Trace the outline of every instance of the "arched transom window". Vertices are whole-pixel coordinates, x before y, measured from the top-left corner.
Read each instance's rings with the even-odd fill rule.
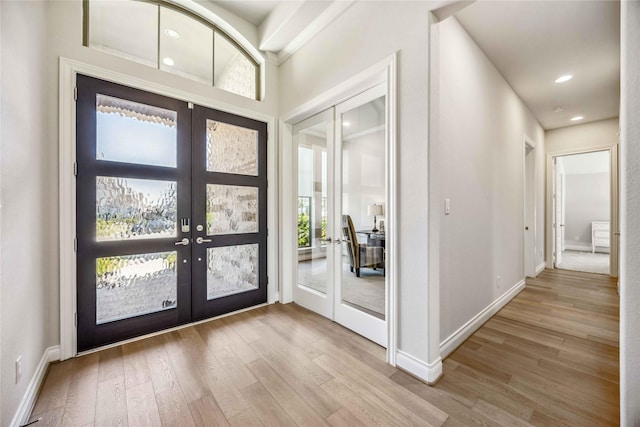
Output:
[[[238,43],[216,26],[196,14],[168,2],[132,0],[84,0],[84,45],[157,68],[172,73],[212,85],[220,89],[253,99],[259,99],[260,89],[260,74],[259,65],[253,57]]]

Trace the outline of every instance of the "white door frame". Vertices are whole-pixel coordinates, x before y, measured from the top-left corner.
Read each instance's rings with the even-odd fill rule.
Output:
[[[382,83],[387,84],[387,139],[386,180],[388,184],[387,198],[385,202],[387,206],[385,227],[390,237],[385,243],[388,255],[386,260],[387,266],[388,287],[386,292],[387,362],[395,366],[397,347],[397,207],[396,113],[397,85],[396,81],[397,59],[395,53],[328,91],[283,115],[280,121],[280,189],[280,217],[281,243],[280,247],[281,261],[281,302],[288,303],[293,301],[293,289],[296,271],[296,255],[294,251],[297,240],[293,229],[296,193],[294,182],[296,178],[294,174],[293,125],[305,119],[330,108],[370,88]]]
[[[536,255],[538,238],[537,237],[537,187],[536,183],[537,179],[536,154],[536,145],[535,141],[525,135],[523,146],[523,174],[524,178],[523,207],[523,219],[525,228],[523,237],[524,273],[524,277],[536,277]],[[533,170],[531,176],[527,173],[531,163],[533,163]],[[533,156],[533,162],[527,162],[529,155]],[[532,206],[529,206],[529,199],[533,200]],[[527,149],[532,149],[531,153],[527,155]]]
[[[554,158],[563,156],[596,152],[603,151],[608,151],[610,158],[610,234],[610,271],[609,275],[612,277],[618,277],[619,269],[619,252],[620,248],[619,223],[619,157],[618,155],[619,147],[617,143],[616,144],[583,149],[577,149],[556,151],[547,153],[546,200],[546,268],[554,269],[554,253],[555,249],[553,243],[554,238],[553,219],[554,200],[553,199],[553,191],[555,183],[555,177]]]
[[[268,135],[267,146],[267,174],[269,185],[267,192],[267,226],[269,230],[267,244],[268,257],[267,266],[269,281],[267,289],[267,303],[273,303],[279,299],[277,286],[278,280],[277,242],[278,224],[276,220],[277,205],[276,142],[274,137],[275,121],[274,117],[198,95],[151,82],[107,69],[62,57],[59,59],[59,182],[60,282],[60,339],[61,361],[73,357],[77,354],[76,305],[77,266],[74,245],[76,233],[76,186],[74,172],[74,166],[76,159],[76,107],[74,96],[77,74],[82,74],[211,108],[266,122]],[[143,339],[146,335],[134,339]]]

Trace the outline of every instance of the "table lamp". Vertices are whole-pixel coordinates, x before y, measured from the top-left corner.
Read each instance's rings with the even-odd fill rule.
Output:
[[[377,220],[376,216],[383,215],[383,206],[379,204],[373,204],[368,206],[368,215],[374,217],[374,226],[372,230],[372,232],[376,233],[380,230],[378,230],[376,224]]]

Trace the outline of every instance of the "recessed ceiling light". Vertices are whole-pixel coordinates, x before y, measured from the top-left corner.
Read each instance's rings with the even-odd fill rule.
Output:
[[[346,121],[344,121],[343,124],[344,127],[348,127],[352,124],[350,122]]]
[[[575,116],[570,119],[572,121],[578,121],[584,119],[584,116]]]
[[[572,79],[573,77],[572,75],[566,74],[568,75],[563,75],[559,77],[555,80],[555,83],[560,83],[568,81]]]
[[[553,111],[557,113],[561,112],[565,109],[564,108],[563,106],[560,106],[556,107]]]
[[[169,57],[165,57],[164,59],[163,57],[163,63],[168,66],[174,66],[175,64],[174,60],[173,59]]]
[[[180,35],[177,31],[167,28],[169,29],[165,29],[165,34],[171,38],[176,39],[177,39],[181,36]]]

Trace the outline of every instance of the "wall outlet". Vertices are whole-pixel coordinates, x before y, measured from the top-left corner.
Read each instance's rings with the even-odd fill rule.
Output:
[[[22,357],[21,355],[16,359],[15,366],[15,383],[18,384],[21,378],[22,374]]]
[[[499,291],[501,287],[501,278],[500,276],[496,276],[496,287]]]

